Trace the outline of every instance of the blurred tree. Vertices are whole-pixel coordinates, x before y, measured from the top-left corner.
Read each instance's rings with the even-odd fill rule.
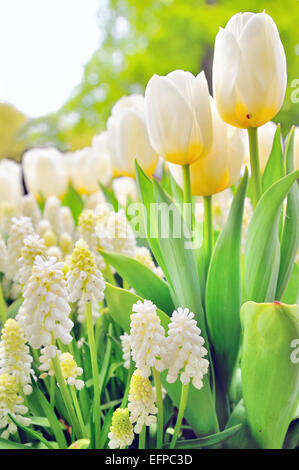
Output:
[[[240,11],[248,11],[259,12],[264,10],[272,16],[278,27],[286,51],[288,67],[288,86],[284,106],[275,120],[282,123],[284,134],[292,123],[299,124],[298,107],[291,100],[295,80],[298,76],[299,47],[298,38],[299,9],[297,0],[288,0],[287,4],[276,0],[243,0],[241,9],[239,0],[191,0],[187,2],[183,0],[102,0],[98,14],[99,26],[104,32],[104,40],[85,68],[83,80],[73,92],[71,97],[57,113],[48,117],[29,121],[24,127],[23,136],[30,145],[53,143],[64,149],[75,149],[89,145],[93,135],[104,128],[112,107],[116,100],[125,94],[144,91],[146,83],[154,73],[165,74],[177,68],[188,70],[196,75],[203,67],[210,83],[214,40],[220,26],[224,26],[232,15]]]
[[[24,123],[26,121],[26,117],[13,106],[7,103],[0,103],[0,158],[8,157],[12,158],[16,160],[20,160],[22,154],[25,148],[25,144],[19,136],[19,132],[21,127]]]

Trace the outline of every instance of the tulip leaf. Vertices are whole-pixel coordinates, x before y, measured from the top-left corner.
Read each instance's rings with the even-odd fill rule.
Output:
[[[113,189],[108,188],[101,183],[99,181],[99,185],[104,194],[106,201],[113,206],[114,211],[116,211],[117,212],[119,208],[119,204],[117,199],[114,193]]]
[[[190,424],[197,435],[202,435],[217,432],[218,428],[216,416],[213,414],[214,410],[214,401],[210,389],[208,380],[204,377],[204,387],[200,390],[190,385],[187,404],[184,416]],[[130,316],[132,312],[132,306],[139,300],[144,300],[132,292],[111,285],[106,283],[105,295],[107,300],[110,314],[114,321],[118,324],[128,333],[130,332]],[[165,380],[166,372],[161,373],[163,384],[175,406],[179,406],[181,391],[181,383],[178,379],[175,383],[170,384]],[[161,322],[162,327],[167,331],[170,319],[165,313],[158,309],[156,310]]]
[[[275,134],[273,142],[272,149],[265,168],[262,180],[262,184],[263,192],[265,192],[272,184],[280,179],[284,176],[284,169],[283,156],[281,142],[281,132],[280,125],[278,125]]]
[[[280,265],[277,286],[276,298],[280,299],[286,287],[291,274],[299,243],[299,190],[298,185],[296,182],[290,189],[287,198],[287,204],[285,220],[283,228],[281,246]],[[291,173],[294,169],[294,126],[290,132],[286,143],[285,156],[286,172]]]
[[[230,428],[215,434],[207,436],[201,438],[193,439],[178,441],[175,446],[176,449],[195,449],[206,448],[223,442],[229,438],[239,433],[242,429],[242,423],[237,425]],[[167,445],[163,447],[168,447]]]
[[[217,240],[209,268],[206,291],[206,312],[209,337],[213,345],[213,349],[215,356],[217,375],[221,375],[225,388],[228,388],[239,349],[241,327],[240,322],[241,292],[241,265],[240,261],[241,249],[242,219],[243,215],[244,201],[246,193],[248,177],[248,173],[246,168],[246,172],[235,194],[227,221]]]
[[[78,192],[70,185],[66,194],[62,200],[61,203],[64,207],[65,206],[69,207],[72,213],[75,223],[76,224],[77,224],[78,218],[82,211],[84,207],[84,204],[82,199]]]
[[[125,255],[108,252],[100,250],[101,254],[107,262],[113,266],[121,277],[127,281],[131,287],[133,287],[137,294],[152,301],[160,308],[168,314],[171,315],[174,309],[174,307],[168,285],[161,279],[150,269],[146,266],[138,261]]]
[[[287,285],[281,300],[285,303],[291,304],[295,304],[295,303],[299,304],[299,267],[298,263],[294,263],[293,269]]]
[[[241,311],[241,320],[243,335],[241,366],[242,378],[242,389],[249,426],[254,437],[262,448],[271,449],[278,449],[282,447],[289,425],[293,419],[299,401],[299,367],[291,357],[291,345],[294,338],[299,338],[299,307],[295,305],[288,305],[277,302],[271,303],[262,303],[248,302],[243,305]]]
[[[155,257],[165,276],[169,279],[169,276],[167,276],[167,270],[162,254],[158,239],[157,227],[155,213],[155,203],[153,186],[152,182],[145,174],[137,162],[135,161],[136,174],[137,186],[139,194],[140,199],[142,203],[143,215],[145,231],[147,234],[147,238],[152,251]]]
[[[282,178],[271,186],[262,196],[258,203],[249,226],[246,242],[245,251],[245,296],[246,300],[253,300],[258,302],[273,301],[275,298],[279,269],[280,257],[280,247],[278,233],[278,226],[282,203],[287,194],[299,175],[299,171],[290,174]]]
[[[245,408],[243,399],[240,400],[233,410],[227,423],[225,428],[229,429],[236,426],[241,424],[242,426],[241,431],[237,433],[227,439],[224,444],[224,449],[255,449],[260,447],[252,435],[249,426]]]

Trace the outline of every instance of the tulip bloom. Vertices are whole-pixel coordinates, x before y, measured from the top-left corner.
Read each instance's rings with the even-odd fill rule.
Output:
[[[216,38],[214,54],[213,73],[213,92],[219,112],[224,121],[234,126],[242,128],[259,127],[273,118],[279,111],[283,103],[287,83],[286,60],[284,49],[282,45],[277,27],[271,17],[265,13],[256,14],[247,12],[234,15],[227,24],[225,30],[221,28]]]
[[[193,195],[202,196],[209,196],[222,191],[236,183],[240,175],[240,171],[244,160],[245,150],[245,135],[242,131],[226,124],[219,116],[211,98],[213,122],[213,141],[211,149],[205,157],[198,160],[190,166],[191,182],[191,190]],[[182,186],[183,179],[181,166],[173,164],[168,164],[170,171],[178,183]]]
[[[105,185],[108,183],[112,175],[112,168],[106,140],[106,132],[93,139],[92,147],[87,147],[68,155],[68,163],[70,178],[75,189],[81,194],[90,194],[99,191],[99,182]]]
[[[154,173],[158,160],[158,156],[151,144],[149,138],[145,120],[144,96],[136,94],[128,97],[121,98],[114,106],[112,110],[111,116],[108,120],[107,125],[112,164],[115,176],[128,176],[135,177],[135,158],[146,174],[150,176]]]
[[[42,195],[46,198],[50,196],[54,196],[61,198],[66,193],[68,185],[68,175],[66,165],[66,161],[60,151],[54,148],[34,148],[26,152],[23,157],[23,164],[24,176],[27,189],[34,194],[37,199]]]
[[[205,155],[210,149],[212,138],[212,128],[210,102],[208,87],[204,71],[195,77],[191,73],[180,70],[176,70],[163,77],[155,75],[148,82],[145,93],[146,118],[151,142],[157,153],[169,162],[182,165],[189,165]]]
[[[20,164],[16,163],[11,160],[4,159],[0,161],[0,204],[6,203],[10,204],[14,207],[18,206],[20,202],[21,197],[23,193],[22,182],[22,177],[21,168]]]

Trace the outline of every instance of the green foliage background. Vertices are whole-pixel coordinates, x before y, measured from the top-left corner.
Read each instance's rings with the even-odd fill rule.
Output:
[[[54,114],[39,119],[29,120],[20,128],[19,136],[26,147],[53,143],[63,150],[72,150],[89,145],[94,134],[104,129],[107,118],[115,101],[123,95],[135,92],[143,92],[147,82],[154,73],[165,74],[177,68],[188,70],[195,74],[204,69],[210,83],[214,40],[220,26],[224,26],[232,15],[240,11],[249,11],[260,12],[264,10],[272,16],[278,27],[287,56],[288,72],[288,85],[284,106],[274,121],[281,122],[284,135],[292,123],[299,124],[298,103],[292,103],[291,95],[295,93],[296,79],[299,79],[299,44],[298,37],[299,9],[297,0],[289,0],[285,2],[274,0],[246,0],[242,1],[232,0],[101,0],[99,4],[98,17],[99,27],[103,33],[103,40],[99,47],[85,67],[83,78],[63,107]],[[0,146],[0,156],[7,156],[7,148],[4,155]]]

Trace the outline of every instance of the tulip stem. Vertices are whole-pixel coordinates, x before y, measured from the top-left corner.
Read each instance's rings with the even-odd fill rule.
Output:
[[[258,141],[257,128],[248,128],[248,132],[250,153],[251,176],[251,180],[252,202],[253,208],[255,208],[257,204],[262,193],[262,189],[260,169],[259,155],[258,146]]]
[[[205,262],[206,274],[207,274],[213,250],[214,238],[213,223],[212,200],[212,196],[204,196],[204,224],[203,228],[204,234],[204,250]]]
[[[189,384],[184,385],[183,383],[182,387],[180,401],[177,418],[176,424],[174,430],[174,432],[169,448],[174,450],[181,426],[182,421],[187,403],[188,397]]]
[[[182,166],[183,175],[184,189],[184,219],[186,223],[186,224],[190,226],[192,231],[192,201],[191,186],[190,169],[190,165],[188,164]]]

